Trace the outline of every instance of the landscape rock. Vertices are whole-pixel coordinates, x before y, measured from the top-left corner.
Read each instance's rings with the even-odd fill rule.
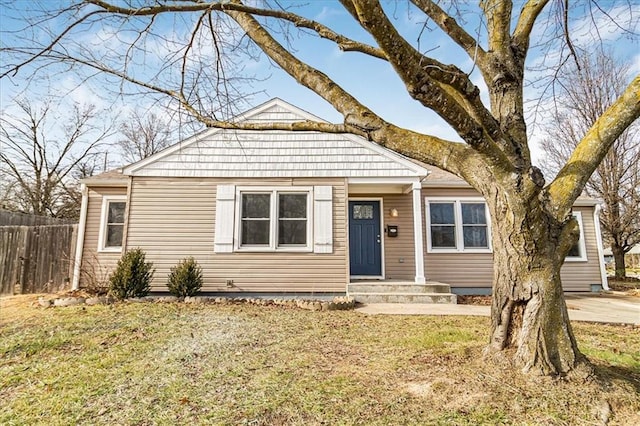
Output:
[[[90,306],[95,305],[104,305],[108,304],[113,303],[114,299],[112,297],[106,296],[98,296],[94,297],[91,297],[86,299],[85,303]]]
[[[344,297],[335,297],[330,304],[329,309],[332,310],[344,310],[353,309],[355,306],[355,300],[351,297],[346,296]]]
[[[253,297],[255,298],[226,297],[188,296],[184,298],[173,296],[146,296],[125,299],[125,302],[136,303],[152,302],[163,303],[174,303],[183,302],[189,304],[204,304],[209,303],[224,304],[250,304],[258,306],[269,306],[274,305],[289,308],[297,308],[316,312],[321,311],[353,309],[355,306],[355,300],[349,296],[341,297],[336,297],[331,301],[315,299],[283,298],[269,298]],[[115,303],[116,299],[111,296],[100,295],[102,296],[82,297],[74,296],[62,297],[55,299],[43,297],[38,298],[38,305],[45,307],[54,306],[58,307],[85,304],[92,306]]]
[[[195,304],[203,304],[211,302],[213,300],[209,297],[203,296],[188,296],[184,298],[184,302],[186,303]]]
[[[63,298],[55,299],[53,303],[55,305],[53,306],[62,307],[71,306],[83,304],[85,303],[85,298],[81,298],[67,297],[68,298]]]
[[[180,301],[180,298],[179,298],[175,296],[161,296],[156,298],[155,297],[155,301],[159,303],[174,303]]]
[[[43,307],[49,307],[53,305],[53,301],[54,300],[42,297],[38,298],[38,304]]]

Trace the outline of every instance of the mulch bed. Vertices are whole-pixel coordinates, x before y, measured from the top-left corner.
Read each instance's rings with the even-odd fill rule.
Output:
[[[491,306],[491,296],[467,295],[457,295],[457,303],[465,305],[478,305]]]

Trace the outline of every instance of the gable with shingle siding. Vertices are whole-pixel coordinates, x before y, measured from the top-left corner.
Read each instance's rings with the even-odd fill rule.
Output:
[[[317,132],[261,131],[218,129],[209,129],[143,161],[124,168],[124,175],[141,176],[244,178],[301,178],[324,177],[408,177],[425,176],[427,172],[424,168],[397,154],[356,136],[343,134],[329,134]],[[264,122],[290,122],[308,120],[323,121],[276,98],[256,110],[242,116],[240,121],[257,123]]]
[[[383,155],[338,135],[329,135],[317,133],[251,132],[243,131],[241,137],[228,131],[216,133],[153,163],[135,172],[134,176],[225,177],[397,177],[415,176],[416,172],[405,167]]]

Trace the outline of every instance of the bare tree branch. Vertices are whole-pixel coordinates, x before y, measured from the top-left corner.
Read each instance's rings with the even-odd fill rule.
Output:
[[[482,153],[498,158],[502,155],[492,139],[502,137],[498,124],[480,101],[478,90],[458,68],[442,64],[419,53],[399,34],[382,9],[378,2],[353,0],[351,3],[362,26],[370,32],[387,55],[394,68],[407,87],[409,94],[424,105],[435,111],[455,129],[467,143]]]
[[[32,63],[52,49],[68,34],[76,27],[80,25],[89,19],[101,13],[101,11],[94,11],[83,16],[68,26],[55,37],[48,45],[41,49],[33,55],[29,57],[29,59],[10,68],[0,75],[0,79],[11,74],[15,75],[22,68]],[[66,10],[72,9],[70,8]]]
[[[454,18],[443,10],[433,0],[410,0],[414,4],[428,16],[447,34],[460,46],[465,50],[468,55],[478,66],[483,71],[486,66],[486,53],[479,45],[478,40],[469,34],[458,24]]]
[[[514,45],[524,52],[528,50],[531,33],[534,25],[539,15],[549,2],[549,0],[528,0],[523,6],[513,33],[512,39]]]
[[[616,60],[612,54],[598,50],[596,53],[584,57],[581,64],[572,68],[558,80],[561,90],[556,97],[557,111],[553,111],[545,130],[545,138],[542,142],[546,160],[544,166],[552,174],[556,174],[564,165],[588,130],[624,90],[624,83],[629,74],[630,64]],[[635,122],[619,136],[585,186],[585,192],[590,196],[602,200],[603,208],[600,218],[601,225],[606,244],[611,246],[614,256],[616,277],[625,277],[624,253],[640,242],[640,199],[637,195],[640,181],[640,124]]]
[[[234,19],[254,42],[273,60],[285,71],[302,84],[312,90],[336,108],[345,118],[345,125],[342,131],[362,135],[380,128],[386,124],[382,119],[355,99],[352,95],[342,88],[323,73],[296,58],[279,43],[249,14],[241,12],[227,11],[226,13]]]
[[[266,9],[248,6],[238,2],[227,2],[223,1],[207,3],[207,2],[191,5],[176,5],[170,6],[166,4],[144,7],[137,9],[118,6],[99,0],[88,0],[89,2],[110,12],[131,16],[154,16],[162,13],[177,12],[186,12],[205,11],[209,13],[213,11],[235,11],[248,13],[252,15],[275,18],[291,22],[297,27],[313,30],[321,37],[334,42],[344,51],[355,51],[386,60],[384,53],[372,46],[348,38],[331,30],[326,26],[320,23],[283,10]]]
[[[504,57],[510,56],[511,42],[510,32],[512,5],[511,1],[495,0],[487,0],[481,3],[487,24],[489,39],[489,51]]]
[[[140,111],[136,110],[120,123],[119,130],[124,138],[119,140],[118,143],[123,153],[123,159],[129,163],[134,163],[150,156],[170,146],[172,141],[171,136],[172,134],[170,124],[154,113],[143,115]]]
[[[561,210],[569,209],[584,187],[589,178],[606,155],[612,145],[624,130],[640,116],[640,76],[637,76],[629,85],[623,93],[597,120],[580,142],[565,165],[560,171],[555,179],[549,186],[547,190],[551,202]]]
[[[99,146],[112,132],[109,125],[100,128],[94,124],[98,117],[96,110],[93,106],[80,107],[76,104],[72,109],[72,114],[67,118],[68,124],[49,125],[54,112],[48,100],[39,111],[28,101],[18,101],[19,115],[3,113],[0,123],[0,160],[3,166],[3,171],[10,180],[14,182],[12,199],[16,200],[17,207],[28,213],[58,217],[70,215],[76,217],[80,205],[70,206],[67,201],[80,199],[71,192],[74,185],[70,178],[79,165],[97,154]]]

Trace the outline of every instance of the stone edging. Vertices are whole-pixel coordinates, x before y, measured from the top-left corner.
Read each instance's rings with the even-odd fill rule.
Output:
[[[144,296],[146,297],[124,299],[123,302],[128,303],[173,303],[200,304],[249,304],[261,306],[281,306],[314,311],[345,310],[355,309],[355,300],[349,296],[341,297],[336,297],[330,301],[324,300],[298,299],[278,299],[256,298],[237,298],[196,296],[181,298],[173,296]],[[116,303],[116,299],[110,296],[98,296],[94,297],[67,297],[53,298],[39,297],[38,304],[43,307],[61,307],[81,305],[106,305]]]

